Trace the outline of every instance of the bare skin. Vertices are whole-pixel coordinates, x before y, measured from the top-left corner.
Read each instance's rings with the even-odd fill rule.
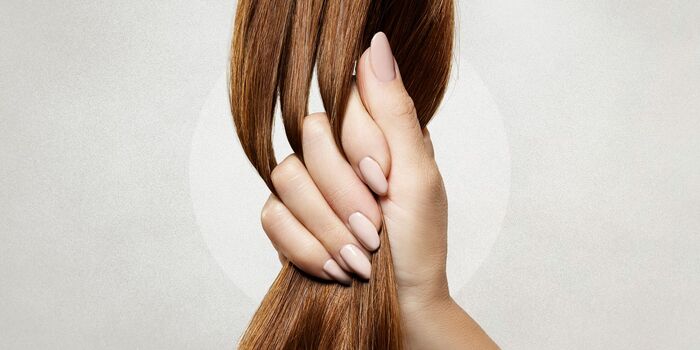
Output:
[[[389,234],[407,346],[412,349],[498,349],[496,345],[479,326],[450,296],[446,276],[447,230],[447,198],[440,173],[434,159],[432,143],[428,131],[419,126],[412,100],[407,94],[385,37],[376,35],[371,46],[362,56],[357,65],[357,84],[353,90],[345,115],[341,138],[345,158],[336,146],[326,114],[315,114],[304,118],[303,133],[304,163],[294,156],[288,157],[274,169],[272,179],[280,198],[271,194],[262,211],[262,225],[280,255],[311,275],[347,284],[353,274],[360,279],[367,279],[371,273],[366,257],[379,247],[376,237],[383,215]]]

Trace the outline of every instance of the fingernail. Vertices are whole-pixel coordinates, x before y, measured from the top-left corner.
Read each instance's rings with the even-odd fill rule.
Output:
[[[366,184],[376,193],[380,195],[385,195],[388,189],[388,184],[385,176],[382,169],[376,161],[369,157],[364,157],[359,163],[359,168],[361,172]]]
[[[370,62],[373,71],[378,80],[385,82],[395,79],[396,75],[394,64],[394,59],[389,42],[386,36],[383,32],[377,32],[371,40],[370,53]]]
[[[323,265],[323,270],[337,281],[341,283],[346,285],[350,285],[352,281],[351,277],[346,273],[342,269],[334,259],[330,259]]]
[[[340,255],[349,266],[353,270],[362,278],[369,279],[371,275],[371,264],[369,260],[359,249],[359,248],[351,244],[347,244],[340,251]]]
[[[357,211],[349,217],[348,221],[351,228],[355,235],[365,247],[371,251],[373,251],[379,248],[380,244],[379,236],[376,228],[372,222],[367,217]]]

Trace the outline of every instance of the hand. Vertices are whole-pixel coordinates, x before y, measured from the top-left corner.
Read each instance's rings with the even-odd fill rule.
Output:
[[[447,199],[442,179],[435,162],[433,148],[428,131],[420,127],[412,100],[404,88],[399,71],[385,36],[380,33],[373,38],[371,47],[361,56],[357,66],[357,89],[354,85],[344,118],[341,139],[347,161],[336,147],[325,113],[306,117],[303,126],[302,142],[306,167],[294,156],[290,156],[273,170],[272,179],[280,198],[272,195],[263,208],[262,224],[277,250],[299,268],[314,276],[347,284],[351,282],[350,271],[365,279],[371,276],[370,252],[380,248],[377,233],[383,215],[389,238],[406,341],[413,348],[461,348],[494,349],[499,348],[468,315],[450,297],[446,279],[447,225]],[[377,204],[367,186],[380,197]]]
[[[272,180],[279,197],[271,196],[263,208],[262,221],[264,229],[279,252],[302,270],[316,277],[350,283],[349,272],[368,279],[372,271],[367,256],[379,246],[377,231],[383,214],[389,235],[401,304],[416,306],[448,297],[445,269],[446,250],[447,204],[443,183],[433,156],[432,144],[427,130],[421,130],[411,98],[406,92],[386,39],[382,34],[358,61],[358,88],[353,87],[344,119],[341,138],[347,161],[336,146],[325,114],[316,114],[306,117],[303,126],[302,144],[306,166],[295,156],[288,157],[273,170]],[[365,183],[379,196],[379,206]]]

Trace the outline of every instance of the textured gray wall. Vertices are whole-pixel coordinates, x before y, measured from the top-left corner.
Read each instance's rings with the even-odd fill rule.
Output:
[[[199,195],[192,184],[191,169],[199,120],[225,69],[234,4],[228,1],[0,1],[0,349],[58,348],[230,349],[258,303],[212,249],[193,198]],[[507,139],[507,205],[487,254],[456,292],[457,298],[505,349],[692,349],[700,347],[700,135],[700,1],[646,0],[536,1],[460,0],[460,63],[476,73],[496,107]],[[469,103],[471,85],[453,90],[435,126],[441,140],[458,139],[460,117],[448,117]],[[232,230],[259,232],[257,217],[244,218]],[[452,200],[473,195],[470,191],[450,191]],[[442,158],[443,168],[452,168],[461,160]],[[250,190],[263,196],[261,185]],[[230,256],[245,265],[245,257]]]

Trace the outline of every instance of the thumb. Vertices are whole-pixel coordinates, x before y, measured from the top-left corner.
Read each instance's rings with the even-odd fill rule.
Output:
[[[372,39],[370,48],[366,50],[360,58],[357,65],[357,83],[361,98],[367,110],[382,131],[388,144],[392,162],[392,172],[398,167],[402,168],[420,166],[422,160],[429,157],[423,138],[423,134],[417,118],[416,111],[413,101],[404,87],[398,67],[394,58],[387,38],[384,33],[378,32]]]

